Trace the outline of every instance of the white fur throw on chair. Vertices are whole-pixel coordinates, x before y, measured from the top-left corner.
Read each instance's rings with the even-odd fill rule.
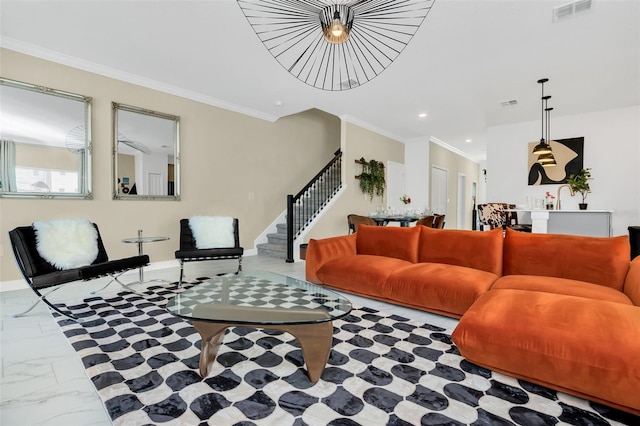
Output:
[[[195,239],[196,244],[196,248],[200,249],[219,248],[229,248],[235,246],[235,241],[232,217],[210,216],[194,216],[189,219],[189,226]]]
[[[88,219],[68,219],[45,222],[34,222],[33,227],[36,233],[36,248],[40,256],[59,269],[70,269],[91,264],[98,257],[98,232]]]

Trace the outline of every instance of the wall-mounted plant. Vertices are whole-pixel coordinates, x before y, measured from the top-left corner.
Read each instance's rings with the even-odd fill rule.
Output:
[[[366,161],[364,158],[360,158],[360,160],[356,160],[357,163],[362,165],[362,173],[358,176],[355,177],[359,179],[359,186],[363,193],[369,195],[370,199],[372,200],[374,196],[378,196],[383,197],[386,183],[385,178],[385,169],[383,163],[375,160]]]

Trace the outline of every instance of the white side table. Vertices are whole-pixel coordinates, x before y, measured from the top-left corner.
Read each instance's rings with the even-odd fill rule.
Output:
[[[136,244],[138,245],[138,255],[143,255],[143,244],[169,240],[171,238],[164,236],[156,236],[142,237],[142,230],[138,230],[138,236],[133,238],[127,238],[122,240],[123,243]],[[139,269],[139,279],[138,283],[145,283],[144,276],[143,268],[142,265]],[[163,279],[158,281],[164,281]]]

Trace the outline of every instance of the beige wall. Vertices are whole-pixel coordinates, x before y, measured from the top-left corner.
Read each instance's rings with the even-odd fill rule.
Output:
[[[375,197],[372,201],[361,192],[358,181],[355,176],[360,174],[363,168],[354,162],[362,157],[368,160],[374,159],[385,163],[389,161],[400,163],[404,163],[404,144],[347,122],[343,122],[342,126],[343,130],[342,148],[343,152],[343,181],[346,189],[344,193],[336,202],[331,210],[327,212],[309,234],[308,239],[313,238],[317,239],[339,235],[348,234],[347,215],[351,213],[367,215],[379,206],[386,206],[386,197]]]
[[[63,170],[78,171],[78,155],[73,153],[65,148],[47,146],[23,143],[16,143],[16,166],[36,168],[51,168],[59,170]]]
[[[455,229],[472,229],[472,216],[473,204],[471,199],[472,189],[472,182],[479,184],[479,165],[474,162],[454,153],[435,143],[431,142],[429,156],[431,166],[437,166],[448,170],[448,195],[449,201],[445,218],[446,228]],[[465,222],[461,224],[457,224],[457,198],[458,176],[459,173],[466,175],[466,191],[467,197],[465,212]]]
[[[337,117],[315,110],[283,118],[273,123],[124,82],[6,50],[0,49],[3,77],[36,84],[93,97],[92,108],[93,175],[93,200],[0,199],[0,281],[20,279],[20,275],[13,258],[7,234],[10,229],[39,220],[85,217],[98,224],[108,253],[112,259],[136,254],[136,247],[120,242],[124,238],[135,236],[137,229],[142,229],[147,236],[159,235],[170,236],[170,241],[144,245],[153,262],[173,259],[178,245],[178,220],[196,214],[227,215],[239,217],[241,242],[245,249],[253,249],[253,241],[286,207],[286,194],[295,193],[327,163],[340,146],[340,121]],[[152,201],[112,200],[111,131],[111,101],[181,116],[181,201]],[[345,158],[377,157],[374,151],[350,154]]]
[[[129,179],[128,188],[131,189],[135,183],[135,156],[126,154],[117,153],[118,163],[118,178],[122,184],[123,177],[128,177]]]

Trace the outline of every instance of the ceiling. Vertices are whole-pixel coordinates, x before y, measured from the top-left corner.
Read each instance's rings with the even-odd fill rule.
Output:
[[[551,81],[544,87],[555,117],[640,104],[640,0],[593,0],[591,10],[553,23],[552,9],[568,1],[531,1],[437,0],[408,46],[390,66],[377,77],[360,87],[340,92],[323,91],[304,84],[284,70],[260,42],[235,0],[115,1],[0,1],[0,42],[1,46],[266,119],[272,120],[312,108],[321,109],[407,143],[435,138],[479,161],[486,157],[486,127],[540,119],[540,77]],[[500,103],[517,99],[517,105],[506,107]],[[427,118],[417,117],[425,111]]]

